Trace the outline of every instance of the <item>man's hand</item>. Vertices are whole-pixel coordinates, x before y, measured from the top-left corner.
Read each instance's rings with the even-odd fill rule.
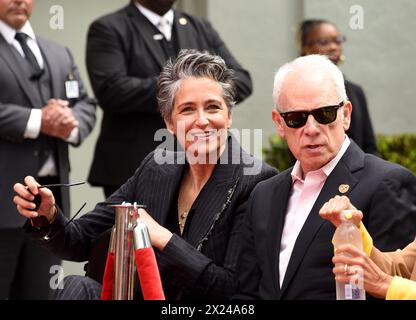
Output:
[[[358,226],[359,226],[362,219],[363,215],[361,211],[356,209],[351,203],[348,197],[344,196],[339,196],[337,195],[324,204],[320,210],[319,215],[324,219],[330,221],[336,228],[341,222],[340,214],[344,210],[351,210],[352,217],[352,221]]]
[[[42,108],[42,113],[41,132],[47,135],[65,140],[70,135],[71,131],[79,125],[78,121],[75,118],[69,105],[68,101],[57,99],[50,99],[47,105]]]

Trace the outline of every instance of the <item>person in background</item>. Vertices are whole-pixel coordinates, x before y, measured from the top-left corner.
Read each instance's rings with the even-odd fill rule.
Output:
[[[344,58],[342,45],[346,39],[334,24],[328,21],[319,19],[309,19],[303,21],[300,25],[299,32],[299,36],[301,48],[300,52],[302,56],[310,54],[319,54],[326,55],[337,66],[343,62]],[[378,155],[376,140],[367,105],[366,97],[362,88],[349,80],[345,78],[345,87],[347,96],[353,107],[350,126],[347,132],[348,136],[365,152]]]
[[[65,47],[36,35],[29,21],[32,12],[34,0],[0,0],[0,190],[0,299],[47,299],[50,291],[51,266],[60,264],[60,260],[27,238],[22,228],[25,220],[18,215],[12,201],[14,183],[27,175],[33,175],[41,184],[60,183],[67,183],[70,169],[68,154],[68,145],[79,146],[92,130],[95,123],[95,101],[88,97],[71,54]],[[56,189],[56,202],[69,217],[69,191]]]
[[[169,131],[176,136],[184,151],[177,152],[159,149],[149,154],[131,178],[103,203],[98,203],[94,210],[65,226],[66,220],[60,211],[55,209],[53,193],[46,188],[39,189],[36,181],[31,177],[24,178],[25,184],[16,184],[14,188],[17,194],[14,199],[20,214],[29,219],[37,214],[44,215],[51,223],[47,227],[50,240],[43,244],[64,259],[82,261],[88,259],[93,241],[114,225],[114,210],[105,203],[136,202],[147,206],[138,213],[148,227],[152,244],[155,248],[165,296],[168,300],[187,299],[227,299],[235,292],[234,273],[241,244],[239,238],[250,192],[258,182],[275,175],[277,170],[247,154],[228,130],[232,122],[231,110],[234,105],[234,74],[221,57],[192,50],[182,50],[176,60],[169,60],[160,75],[158,98],[161,113]],[[64,279],[64,290],[57,295],[61,299],[100,299],[101,284],[88,277],[76,276]],[[38,212],[33,213],[33,194],[42,195],[42,202]],[[38,239],[41,235],[29,227],[28,232]]]
[[[247,98],[252,93],[252,82],[249,74],[235,59],[210,23],[201,18],[173,9],[174,0],[133,0],[125,7],[115,12],[100,18],[92,23],[88,31],[86,60],[88,73],[93,89],[103,113],[103,117],[88,180],[91,185],[102,187],[107,198],[129,178],[143,159],[162,142],[155,139],[156,130],[166,127],[158,111],[157,100],[157,80],[165,62],[171,57],[176,57],[180,49],[191,49],[204,50],[222,57],[229,68],[235,70],[236,97],[237,104]],[[129,156],[120,156],[121,151]]]
[[[319,210],[325,202],[336,195],[347,195],[355,205],[363,210],[365,222],[373,236],[375,244],[383,250],[391,250],[405,245],[414,239],[416,232],[416,178],[409,170],[362,151],[346,133],[349,128],[352,106],[346,95],[342,73],[325,55],[306,55],[282,66],[275,76],[273,99],[276,107],[271,113],[279,135],[287,141],[289,148],[297,160],[294,167],[258,184],[253,191],[248,204],[248,210],[241,238],[242,247],[237,266],[236,276],[239,284],[235,298],[248,299],[336,299],[335,283],[331,268],[332,253],[331,240],[335,230],[333,225],[319,217]]]
[[[352,205],[348,197],[342,196],[343,197],[336,196],[323,205],[320,211],[320,216],[329,221],[336,227],[340,224],[340,213],[344,210],[351,210],[352,220],[360,229],[362,235],[363,247],[363,251],[349,244],[343,245],[336,249],[336,253],[332,260],[334,264],[339,264],[332,269],[338,282],[349,283],[356,281],[357,273],[352,266],[360,266],[364,272],[364,288],[367,293],[379,298],[384,298],[388,300],[416,300],[416,240],[407,245],[404,249],[390,252],[382,252],[373,245],[373,241],[370,235],[361,221],[363,218],[363,213]]]

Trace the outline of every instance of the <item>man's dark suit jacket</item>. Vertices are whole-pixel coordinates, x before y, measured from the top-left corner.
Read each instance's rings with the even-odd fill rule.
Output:
[[[229,298],[235,289],[233,277],[240,245],[239,237],[249,195],[257,183],[276,174],[277,170],[250,156],[241,149],[237,141],[230,137],[228,146],[233,146],[223,153],[210,178],[199,194],[192,207],[185,226],[183,237],[175,233],[163,251],[157,253],[158,264],[165,293],[168,299]],[[148,155],[131,178],[106,201],[111,203],[136,202],[146,205],[148,213],[160,224],[168,228],[169,222],[177,216],[176,204],[183,173],[187,166],[183,153],[163,152],[159,150]],[[69,224],[65,230],[54,236],[65,223],[64,217],[60,214],[51,226],[51,241],[47,244],[56,254],[65,259],[79,261],[88,259],[92,242],[114,225],[114,210],[103,203],[99,203],[94,210]],[[165,158],[178,159],[175,164],[161,164]],[[222,162],[228,154],[228,165]]]
[[[335,299],[335,283],[332,267],[333,247],[331,240],[335,229],[331,223],[320,218],[319,211],[323,204],[336,195],[341,195],[338,187],[342,184],[349,184],[349,190],[345,195],[349,197],[353,205],[362,210],[364,216],[363,221],[374,240],[374,245],[384,251],[390,251],[403,247],[415,239],[416,231],[416,177],[410,172],[401,166],[389,163],[369,154],[364,154],[356,144],[352,142],[348,149],[327,179],[296,241],[281,289],[279,283],[279,257],[281,238],[289,199],[292,187],[291,168],[274,177],[259,183],[254,190],[249,201],[247,218],[242,236],[242,252],[237,265],[237,276],[239,280],[239,293],[235,298],[248,299]]]
[[[93,161],[88,180],[92,185],[107,186],[120,186],[132,175],[143,159],[162,142],[154,140],[155,131],[165,126],[158,110],[156,97],[158,76],[170,55],[164,48],[165,40],[155,40],[154,35],[161,35],[158,30],[132,3],[122,9],[99,19],[90,26],[87,44],[87,68],[94,92],[104,113],[99,137],[97,142]],[[207,21],[175,10],[172,41],[175,53],[180,49],[192,49],[205,50],[218,55],[224,59],[228,67],[234,69],[236,77],[237,101],[241,101],[251,94],[252,85],[249,73],[241,67],[228,50],[218,34]]]
[[[345,80],[345,87],[348,99],[352,104],[353,108],[352,110],[350,127],[347,133],[349,137],[353,139],[356,144],[365,152],[377,155],[377,146],[374,132],[367,105],[365,94],[361,87],[351,81]]]
[[[0,228],[20,228],[24,223],[24,218],[19,215],[12,200],[14,195],[13,186],[16,182],[22,182],[25,176],[30,175],[36,177],[40,169],[41,139],[24,139],[24,133],[32,108],[42,108],[45,104],[38,91],[34,90],[24,67],[25,59],[21,57],[15,48],[7,43],[5,39],[0,35],[0,170],[1,174],[0,183]],[[72,108],[74,115],[79,122],[79,143],[80,145],[92,130],[95,123],[95,102],[89,99],[79,76],[78,70],[68,49],[56,43],[37,36],[38,45],[42,53],[46,68],[48,68],[51,80],[51,94],[53,98],[66,99],[65,83],[71,73],[79,84],[79,99],[73,101]],[[56,149],[56,158],[58,174],[61,183],[67,183],[70,169],[68,154],[68,143],[60,139],[52,139]],[[65,214],[69,215],[69,191],[62,189],[62,204]]]

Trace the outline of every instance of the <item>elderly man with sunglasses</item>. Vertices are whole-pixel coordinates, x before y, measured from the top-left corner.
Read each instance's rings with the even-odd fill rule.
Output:
[[[295,60],[281,67],[275,77],[273,97],[276,108],[272,114],[278,133],[284,138],[297,161],[293,167],[270,179],[259,183],[251,195],[242,237],[242,251],[239,258],[237,274],[239,290],[236,299],[336,299],[335,283],[332,267],[333,247],[331,241],[334,231],[333,225],[319,217],[319,211],[323,204],[336,195],[345,195],[349,197],[353,205],[362,209],[364,223],[374,237],[374,244],[385,252],[404,247],[416,237],[416,178],[411,172],[404,168],[363,152],[345,133],[349,126],[353,107],[346,95],[343,76],[337,67],[324,56],[310,55]]]

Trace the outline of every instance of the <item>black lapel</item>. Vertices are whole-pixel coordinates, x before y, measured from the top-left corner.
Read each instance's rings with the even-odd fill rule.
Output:
[[[219,163],[215,167],[212,175],[198,195],[193,212],[191,227],[186,234],[187,242],[201,250],[204,243],[209,238],[210,234],[214,227],[216,222],[227,208],[235,192],[238,182],[239,173],[242,169],[242,165],[235,161],[231,161],[232,156],[239,155],[241,151],[240,146],[236,140],[230,136],[228,139],[227,147],[220,159]],[[228,161],[221,162],[224,157],[228,157]]]
[[[159,42],[162,40],[155,40],[153,36],[160,34],[157,29],[138,9],[132,2],[126,9],[127,14],[131,22],[139,36],[143,38],[144,42],[151,52],[154,58],[156,63],[162,68],[165,62],[168,58],[162,47],[162,46]]]
[[[178,48],[188,48],[201,49],[198,40],[202,35],[196,35],[193,26],[187,17],[183,13],[179,11],[175,11],[174,25],[174,29],[176,32],[177,40],[178,44]]]
[[[150,203],[152,211],[152,216],[157,222],[163,226],[165,226],[168,215],[171,214],[171,207],[172,201],[176,201],[178,200],[173,198],[177,195],[177,190],[179,190],[184,171],[187,165],[185,160],[185,156],[184,152],[174,152],[168,151],[176,160],[172,160],[172,164],[161,165],[157,165],[157,170],[153,171],[149,179],[153,180],[148,184],[157,186],[157,191],[153,189],[152,194],[149,194],[150,199],[146,199],[148,203]],[[157,195],[154,194],[156,191]]]
[[[305,254],[313,240],[316,234],[324,223],[328,223],[319,216],[319,210],[325,202],[336,195],[341,195],[339,186],[344,184],[350,186],[347,192],[341,194],[347,196],[355,186],[359,180],[354,175],[355,171],[364,166],[364,154],[352,140],[351,144],[337,165],[327,179],[315,203],[298,236],[289,262],[283,283],[281,293],[283,294],[298,268]]]
[[[292,185],[291,168],[278,175],[279,181],[272,192],[271,203],[265,203],[263,207],[271,209],[271,213],[268,218],[268,229],[266,234],[271,238],[267,239],[268,247],[268,254],[270,258],[269,260],[271,264],[270,269],[274,274],[273,281],[274,279],[275,292],[277,292],[280,299],[279,268],[279,260],[281,240],[287,207]]]
[[[28,99],[31,103],[33,108],[39,108],[43,106],[43,104],[39,96],[39,92],[33,91],[33,87],[26,76],[26,73],[23,67],[23,61],[19,61],[19,57],[11,51],[16,49],[8,44],[6,40],[0,34],[0,56],[4,61],[4,65],[9,67],[12,72],[15,76],[19,83],[22,90]]]

